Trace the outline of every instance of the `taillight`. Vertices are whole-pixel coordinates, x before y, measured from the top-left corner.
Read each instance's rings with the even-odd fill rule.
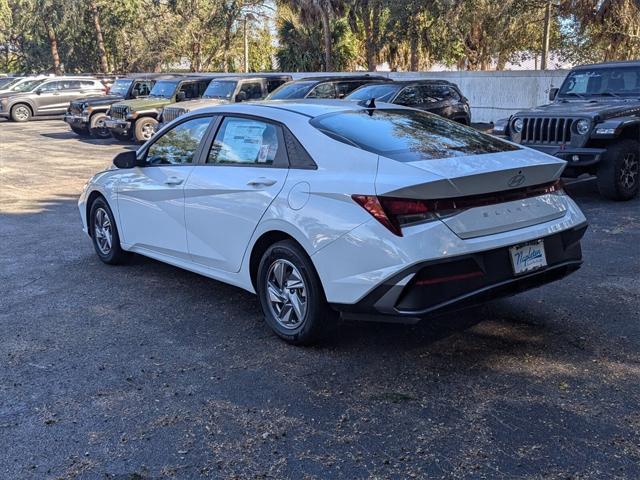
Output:
[[[352,195],[353,199],[382,224],[396,235],[402,236],[401,228],[422,223],[455,214],[468,209],[502,203],[549,194],[564,194],[562,180],[558,180],[551,183],[491,193],[452,198],[423,200],[388,197],[380,197],[373,195]]]
[[[352,198],[366,210],[383,225],[396,235],[403,236],[400,228],[421,223],[432,220],[436,218],[434,214],[428,206],[428,201],[409,199],[382,197],[370,195],[352,195]]]

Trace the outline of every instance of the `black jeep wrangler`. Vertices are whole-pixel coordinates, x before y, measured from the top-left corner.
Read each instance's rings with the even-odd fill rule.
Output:
[[[103,139],[112,137],[105,125],[106,113],[111,105],[119,101],[148,96],[156,81],[168,76],[160,74],[132,74],[124,78],[116,79],[111,85],[107,95],[82,98],[71,102],[69,107],[64,117],[64,121],[68,123],[73,131],[82,136],[90,135],[94,137]]]
[[[630,61],[581,66],[570,71],[560,88],[551,88],[549,98],[552,103],[517,113],[496,123],[493,134],[503,135],[515,142],[561,158],[568,162],[564,175],[568,177],[576,177],[583,174],[595,175],[600,193],[605,197],[616,200],[628,200],[638,195],[640,184],[640,61]]]

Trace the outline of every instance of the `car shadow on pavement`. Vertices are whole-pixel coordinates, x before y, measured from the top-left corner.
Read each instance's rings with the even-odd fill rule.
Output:
[[[99,139],[88,136],[82,136],[70,131],[66,132],[42,133],[40,135],[43,137],[59,140],[76,140],[86,144],[97,145],[120,145],[128,147],[138,147],[139,145],[132,141],[128,142],[123,142],[113,138]]]

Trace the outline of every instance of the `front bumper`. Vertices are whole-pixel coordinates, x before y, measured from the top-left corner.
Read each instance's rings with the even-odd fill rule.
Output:
[[[356,304],[332,304],[333,308],[341,312],[343,318],[352,319],[399,321],[405,323],[414,323],[432,314],[456,310],[494,299],[515,294],[560,279],[581,267],[582,259],[580,242],[588,225],[583,224],[543,238],[548,266],[539,270],[517,276],[513,273],[508,246],[486,251],[457,256],[445,259],[418,263],[401,271],[379,285]]]
[[[110,118],[105,120],[105,126],[106,128],[124,132],[128,131],[131,127],[131,123],[128,121]]]
[[[78,126],[85,127],[89,122],[89,117],[87,116],[72,114],[68,113],[64,115],[64,121],[72,126]]]
[[[567,146],[563,147],[560,145],[534,145],[526,144],[526,146],[561,159],[567,161],[569,167],[590,166],[596,164],[601,160],[602,156],[606,151],[606,149],[592,148],[584,148]]]

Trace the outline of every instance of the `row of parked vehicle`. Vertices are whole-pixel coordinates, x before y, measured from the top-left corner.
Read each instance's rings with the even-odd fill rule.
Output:
[[[99,79],[84,77],[32,77],[7,80],[7,88],[0,92],[0,115],[17,122],[27,121],[36,116],[64,114],[64,119],[75,133],[100,138],[114,137],[119,140],[133,140],[142,143],[151,138],[159,125],[173,120],[187,112],[207,106],[253,100],[344,99],[363,101],[373,98],[383,101],[426,110],[467,125],[471,123],[469,103],[455,84],[440,80],[420,80],[397,82],[376,75],[308,77],[293,81],[290,75],[275,74],[247,75],[234,77],[210,75],[138,74],[117,79],[107,88]]]

